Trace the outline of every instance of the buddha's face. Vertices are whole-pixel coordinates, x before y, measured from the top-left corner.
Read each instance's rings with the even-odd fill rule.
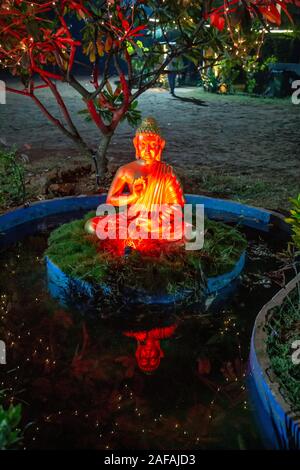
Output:
[[[146,164],[150,164],[161,159],[161,155],[163,150],[165,146],[165,140],[158,135],[154,134],[145,134],[137,134],[134,140],[134,144],[136,151],[136,155],[137,159],[143,160]]]
[[[163,358],[163,353],[158,342],[147,341],[146,344],[140,343],[136,352],[136,358],[140,369],[147,373],[151,373],[159,367],[162,356]]]

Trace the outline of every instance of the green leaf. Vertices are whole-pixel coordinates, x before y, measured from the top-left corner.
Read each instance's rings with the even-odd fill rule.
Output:
[[[5,450],[13,447],[17,443],[22,440],[22,433],[18,426],[20,424],[22,413],[22,408],[20,404],[15,406],[11,404],[7,410],[2,406],[0,406],[0,449]]]
[[[108,92],[112,97],[113,93],[114,95],[112,87],[109,81],[107,81],[106,84],[106,88]]]
[[[88,109],[84,109],[79,111],[78,112],[79,115],[89,114],[89,113]]]

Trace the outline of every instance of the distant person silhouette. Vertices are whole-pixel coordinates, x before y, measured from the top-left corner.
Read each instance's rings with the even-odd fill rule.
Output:
[[[183,69],[183,63],[181,58],[174,57],[170,62],[167,67],[168,75],[168,80],[169,84],[170,92],[172,96],[175,96],[175,90],[177,74]]]

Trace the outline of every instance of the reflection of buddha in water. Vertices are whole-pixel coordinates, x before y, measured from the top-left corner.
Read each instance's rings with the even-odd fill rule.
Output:
[[[156,122],[153,118],[145,118],[137,131],[133,142],[136,150],[136,161],[130,163],[123,166],[117,171],[108,194],[106,203],[114,206],[143,207],[143,213],[151,213],[154,205],[160,206],[167,205],[169,214],[173,214],[184,205],[184,198],[181,186],[171,166],[161,161],[162,152],[165,146],[165,140],[161,137],[159,129]],[[95,217],[87,222],[86,227],[87,232],[91,234],[96,234],[97,226],[102,217]],[[150,221],[141,215],[137,215],[135,220],[137,220],[136,225],[140,224],[149,232],[153,231]],[[120,221],[122,216],[119,216]]]
[[[156,328],[149,331],[129,332],[124,332],[124,335],[130,337],[137,339],[137,349],[135,354],[139,367],[143,372],[150,373],[157,369],[159,367],[161,359],[164,355],[160,344],[160,340],[168,338],[173,335],[176,329],[177,325],[166,326],[168,327]]]

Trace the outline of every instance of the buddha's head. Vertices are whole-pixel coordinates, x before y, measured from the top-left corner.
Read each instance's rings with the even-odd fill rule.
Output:
[[[161,359],[164,355],[158,340],[148,339],[143,342],[139,342],[138,347],[136,351],[136,358],[140,369],[144,372],[149,374],[157,369],[160,365]]]
[[[150,164],[156,161],[160,161],[161,159],[162,152],[165,146],[165,141],[160,134],[160,130],[155,119],[150,117],[144,119],[139,127],[136,132],[136,135],[133,141],[136,151],[136,158],[143,160],[146,164]]]

